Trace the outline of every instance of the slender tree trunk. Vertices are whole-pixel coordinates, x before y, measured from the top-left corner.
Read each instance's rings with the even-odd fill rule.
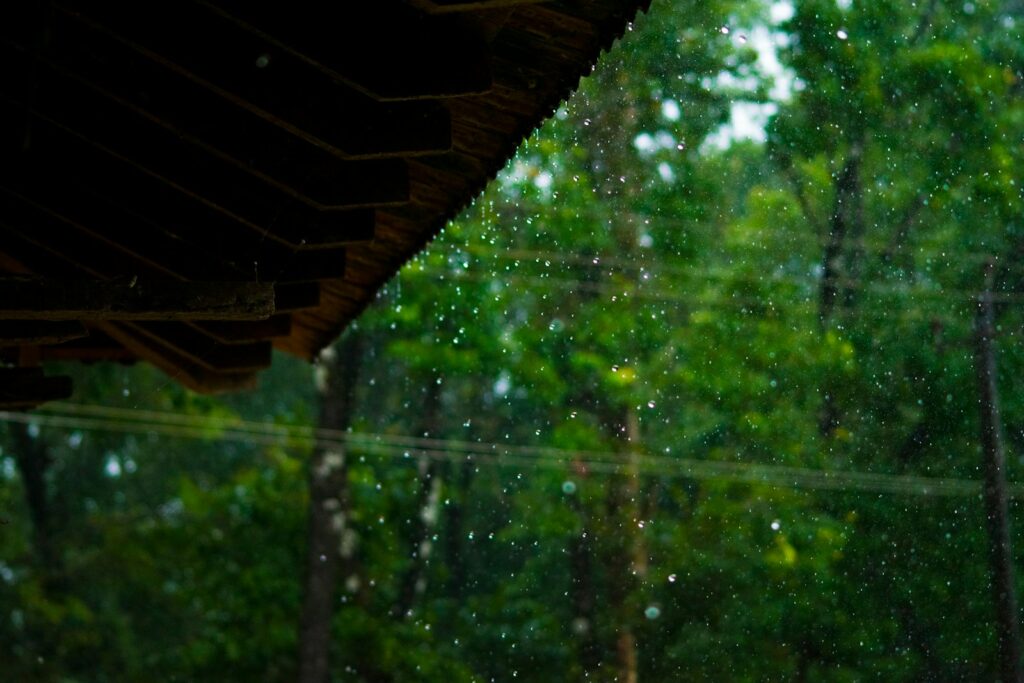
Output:
[[[408,538],[411,563],[401,577],[397,599],[392,608],[392,617],[403,618],[411,615],[417,597],[424,592],[426,584],[426,573],[433,548],[432,535],[437,526],[442,482],[437,462],[429,456],[421,456],[418,462],[418,491],[415,514],[409,518],[410,530]],[[441,395],[440,386],[432,380],[424,387],[425,394],[419,433],[421,437],[437,437],[439,433],[439,420]]]
[[[340,570],[349,564],[354,550],[355,534],[348,526],[351,503],[348,485],[347,452],[346,445],[317,443],[314,447],[309,468],[310,493],[306,573],[299,631],[299,683],[326,683],[329,679],[329,657],[332,619]],[[361,336],[358,330],[352,329],[340,343],[322,353],[318,382],[321,402],[319,427],[344,431],[351,423],[354,400],[354,389],[361,360]]]
[[[62,574],[60,559],[53,536],[52,514],[47,487],[47,476],[52,460],[42,439],[31,437],[27,424],[13,423],[9,425],[15,449],[15,459],[23,483],[26,501],[32,526],[33,550],[40,572],[44,579],[44,584],[51,588],[55,578]]]
[[[587,513],[578,496],[572,494],[570,504],[580,521],[580,528],[578,533],[569,540],[569,556],[571,581],[570,596],[572,604],[573,620],[572,627],[579,645],[579,660],[582,667],[583,680],[588,680],[595,674],[600,663],[600,655],[595,630],[595,589],[592,564],[593,547],[591,541],[591,529]]]
[[[986,273],[986,287],[979,299],[975,332],[975,358],[979,395],[981,438],[984,456],[984,498],[988,532],[993,594],[995,602],[999,663],[1003,683],[1020,683],[1022,679],[1019,619],[1012,562],[1004,452],[998,393],[996,360],[992,342],[995,331],[992,293],[993,269],[990,263]]]
[[[616,654],[617,682],[622,683],[637,683],[639,679],[635,630],[639,606],[637,602],[637,587],[647,573],[646,552],[639,529],[640,491],[638,455],[639,439],[639,422],[635,410],[630,407],[625,410],[623,429],[624,435],[624,468],[621,476],[612,480],[608,500],[608,520],[620,527],[618,551],[611,556],[608,569],[610,603],[616,623]]]
[[[862,153],[861,143],[853,143],[847,159],[835,184],[835,198],[822,260],[822,282],[819,300],[819,325],[823,334],[828,328],[834,315],[841,288],[845,283],[849,288],[850,283],[845,281],[844,254],[849,233],[863,233],[863,228],[859,223],[863,219],[860,209],[860,165]],[[835,384],[829,380],[823,387],[823,404],[819,422],[819,433],[825,437],[831,437],[839,425],[839,411],[835,401]],[[847,297],[851,294],[848,288]]]
[[[451,475],[448,480],[457,488],[450,504],[444,505],[445,517],[445,562],[448,569],[447,594],[451,597],[457,597],[461,595],[467,581],[467,566],[463,540],[465,536],[463,532],[464,526],[465,504],[474,474],[474,465],[471,461],[465,460],[459,463],[450,463]]]

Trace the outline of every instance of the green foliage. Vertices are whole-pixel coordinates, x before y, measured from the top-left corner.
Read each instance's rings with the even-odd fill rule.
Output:
[[[343,681],[616,680],[624,632],[634,637],[640,680],[978,680],[997,677],[985,528],[979,497],[924,495],[900,476],[980,478],[971,334],[982,262],[997,257],[999,365],[1011,479],[1024,452],[1024,349],[1016,341],[1022,322],[1023,17],[1013,3],[800,1],[782,25],[771,25],[763,3],[725,0],[701,3],[656,2],[569,101],[528,141],[488,191],[389,284],[358,323],[370,350],[361,365],[354,432],[380,435],[348,449],[358,575],[342,576],[334,626],[333,679]],[[241,418],[301,429],[318,415],[310,367],[278,357],[260,392],[221,401],[188,394],[150,368],[75,368],[79,403],[165,411],[203,420],[196,433],[123,433],[39,423],[37,438],[54,460],[46,480],[60,568],[43,566],[10,437],[0,442],[0,635],[7,674],[24,681],[293,680],[303,573],[308,439],[241,439],[228,425]],[[764,142],[737,138],[714,144],[736,101],[774,105]],[[438,508],[424,557],[414,531],[421,516],[423,457],[437,458]],[[403,576],[420,566],[422,582],[410,615],[393,615]],[[759,67],[758,35],[773,45],[785,69],[774,74]],[[855,487],[840,474],[853,470],[878,477]],[[835,310],[823,309],[829,284],[835,287]],[[1018,558],[1024,540],[1014,523]],[[789,82],[790,98],[772,88]]]

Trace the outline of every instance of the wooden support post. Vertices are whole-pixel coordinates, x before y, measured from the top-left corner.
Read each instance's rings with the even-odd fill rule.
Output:
[[[1014,580],[1009,523],[1008,500],[1004,451],[997,381],[997,365],[993,342],[995,331],[993,303],[994,263],[989,261],[985,269],[985,289],[979,297],[975,323],[975,359],[979,396],[981,437],[984,459],[984,500],[988,531],[993,595],[995,603],[999,666],[1003,683],[1021,683],[1022,679],[1019,615]]]

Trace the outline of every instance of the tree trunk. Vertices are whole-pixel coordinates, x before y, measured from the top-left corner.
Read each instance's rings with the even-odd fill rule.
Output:
[[[856,234],[863,234],[860,189],[860,166],[862,151],[860,143],[856,143],[851,146],[847,159],[835,184],[835,202],[829,225],[829,232],[825,244],[822,262],[822,281],[819,300],[819,325],[823,334],[828,328],[834,315],[841,286],[847,286],[847,303],[852,303],[851,283],[843,278],[851,263],[843,263],[847,239],[851,231]],[[839,411],[835,401],[833,382],[827,382],[823,388],[823,403],[819,424],[819,433],[825,437],[831,437],[839,425]]]
[[[340,570],[350,565],[356,539],[354,533],[348,526],[351,504],[348,486],[347,449],[345,445],[317,443],[314,447],[309,466],[309,483],[310,491],[306,574],[299,632],[299,682],[304,683],[326,683],[329,679],[329,656],[332,619]],[[361,334],[354,328],[335,346],[326,350],[321,356],[318,381],[321,402],[319,424],[322,429],[345,430],[350,426],[353,410],[355,385],[361,360]]]
[[[624,436],[624,467],[621,475],[611,482],[608,500],[608,518],[611,524],[618,524],[620,546],[610,559],[608,570],[611,610],[616,620],[616,654],[617,682],[622,683],[638,683],[637,648],[634,629],[638,614],[637,589],[647,572],[647,557],[639,527],[640,493],[638,450],[639,442],[639,423],[636,411],[630,407],[625,410],[623,430]]]
[[[396,618],[411,616],[416,599],[425,589],[426,573],[433,548],[432,535],[437,526],[442,482],[437,461],[425,454],[418,459],[418,491],[415,512],[409,519],[410,529],[408,540],[410,551],[410,564],[402,576],[396,601],[392,608],[392,616]],[[425,386],[425,398],[419,432],[420,437],[438,437],[441,391],[435,380]]]
[[[600,663],[600,654],[595,631],[595,589],[592,565],[592,553],[591,532],[587,513],[578,497],[573,494],[567,494],[572,496],[570,504],[580,521],[579,533],[572,537],[569,546],[569,556],[571,581],[570,596],[572,604],[573,619],[572,628],[577,637],[579,648],[579,658],[582,668],[583,680],[589,680],[595,674]]]
[[[62,563],[54,538],[52,514],[46,479],[52,460],[42,439],[31,437],[28,424],[12,423],[9,427],[15,449],[15,460],[23,482],[26,501],[32,526],[33,551],[44,585],[49,589],[53,589],[63,573]]]
[[[986,273],[986,289],[979,299],[975,331],[975,358],[979,395],[981,438],[984,456],[984,497],[989,543],[993,596],[995,601],[999,667],[1003,683],[1020,683],[1022,679],[1019,618],[1014,582],[1008,513],[1008,498],[1005,471],[1005,460],[998,394],[996,361],[992,342],[995,331],[992,293],[993,269],[990,263]]]

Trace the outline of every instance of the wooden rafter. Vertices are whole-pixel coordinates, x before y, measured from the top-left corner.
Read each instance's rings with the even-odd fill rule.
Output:
[[[176,191],[232,217],[261,235],[272,234],[293,247],[341,245],[365,241],[373,237],[375,214],[372,209],[319,209],[246,172],[221,158],[187,144],[168,130],[152,125],[128,109],[101,107],[83,93],[61,106],[41,95],[17,103],[0,87],[0,98],[8,106],[23,107],[34,116],[33,145],[65,157],[75,149],[81,149],[75,138],[122,163],[130,165],[154,181],[165,183]],[[75,100],[82,109],[70,109]],[[70,86],[57,91],[68,93]]]
[[[33,63],[38,86],[46,87],[40,80],[54,80],[57,75],[74,80],[117,105],[135,110],[154,125],[163,127],[185,141],[208,150],[248,173],[265,178],[317,206],[335,208],[394,205],[409,200],[408,172],[402,159],[344,160],[276,126],[173,71],[165,68],[117,42],[109,40],[97,48],[73,41],[57,42],[42,55],[34,53],[25,42],[0,47],[10,61]]]
[[[249,373],[227,373],[212,371],[191,360],[169,346],[123,325],[113,322],[99,322],[94,324],[105,333],[138,357],[152,364],[180,383],[188,388],[201,393],[216,393],[255,388],[257,375]]]
[[[78,0],[64,0],[54,6],[60,15],[77,20],[81,25],[129,47],[166,68],[171,69],[290,132],[344,157],[357,158],[441,153],[451,149],[451,123],[447,110],[440,104],[429,102],[381,103],[327,75],[235,23],[190,3],[147,2],[143,5],[129,2],[95,3]]]
[[[446,18],[426,16],[404,3],[381,1],[370,3],[325,3],[314,0],[299,0],[286,6],[237,0],[201,0],[201,4],[221,13],[255,35],[324,72],[333,79],[348,83],[378,100],[394,100],[464,96],[487,92],[493,85],[487,45],[459,23]]]

